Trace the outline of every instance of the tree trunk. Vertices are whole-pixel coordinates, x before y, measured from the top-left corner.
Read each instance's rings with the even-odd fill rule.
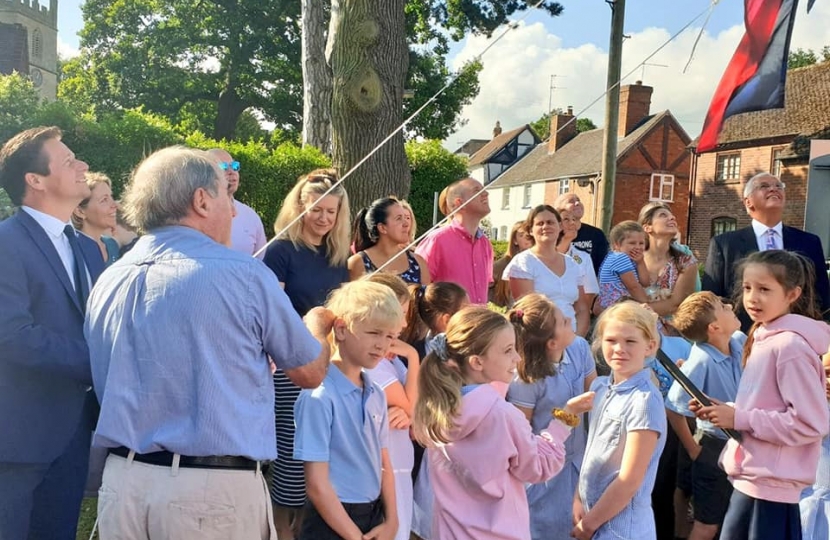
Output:
[[[302,32],[301,37],[303,81],[303,129],[302,138],[303,144],[316,147],[327,154],[331,154],[331,121],[332,73],[325,56],[327,23],[323,0],[301,0],[302,16],[301,20]]]
[[[404,15],[405,0],[333,0],[328,49],[333,76],[332,131],[334,165],[343,175],[348,171],[396,128],[402,121],[402,93],[408,66],[408,54]],[[403,135],[399,133],[353,173],[345,184],[353,208],[358,209],[368,205],[373,199],[392,195],[404,197],[408,195],[411,177],[404,149]]]
[[[232,140],[237,123],[242,113],[247,109],[248,105],[241,99],[236,90],[235,86],[229,85],[220,93],[218,103],[218,112],[215,124],[213,137],[217,140]]]

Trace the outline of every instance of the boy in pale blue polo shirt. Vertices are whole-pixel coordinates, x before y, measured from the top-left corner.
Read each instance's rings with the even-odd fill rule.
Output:
[[[398,526],[393,471],[387,450],[388,432],[387,402],[383,390],[371,381],[364,370],[374,368],[385,355],[402,328],[404,319],[400,303],[388,287],[367,281],[357,281],[346,284],[332,294],[327,306],[334,316],[333,339],[336,347],[326,378],[317,389],[302,391],[295,405],[295,433],[294,458],[304,462],[308,501],[299,540],[332,540],[344,538],[360,538],[365,534],[391,538],[396,534]]]
[[[695,343],[681,369],[694,385],[708,396],[722,402],[735,401],[742,370],[742,353],[746,337],[740,330],[740,322],[729,304],[725,304],[712,292],[697,292],[685,299],[678,308],[672,323],[682,334]],[[668,419],[692,461],[679,464],[675,500],[687,502],[690,495],[694,503],[694,522],[691,537],[706,540],[715,537],[722,522],[733,490],[725,473],[718,465],[719,456],[726,442],[726,435],[707,421],[697,419],[697,435],[693,437],[687,418],[695,416],[689,410],[690,395],[676,381],[670,388],[666,401]]]

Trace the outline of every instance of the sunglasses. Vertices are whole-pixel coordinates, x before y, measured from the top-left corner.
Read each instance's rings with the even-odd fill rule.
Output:
[[[240,169],[240,162],[238,161],[234,161],[230,162],[219,162],[219,166],[223,171],[227,171],[230,167],[233,171],[239,171]]]

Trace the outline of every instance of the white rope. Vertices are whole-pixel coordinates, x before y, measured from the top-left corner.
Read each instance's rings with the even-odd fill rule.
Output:
[[[720,0],[712,0],[706,17],[696,38],[693,45],[687,62],[682,71],[685,74],[693,60],[696,49],[708,23],[713,12],[716,6]]]
[[[573,122],[582,114],[599,101],[606,96],[609,91],[620,84],[622,80],[628,77],[634,73],[705,14],[711,8],[708,8],[697,15],[650,54],[631,70],[620,78],[617,82],[600,95],[590,103],[575,114],[572,119],[559,128],[555,133],[557,133]],[[403,252],[409,250],[434,230],[442,226],[451,219],[454,215],[477,197],[495,187],[499,182],[501,178],[497,178],[451,212],[445,218],[434,225],[419,237],[414,240],[377,269],[377,271],[381,271],[399,256]]]

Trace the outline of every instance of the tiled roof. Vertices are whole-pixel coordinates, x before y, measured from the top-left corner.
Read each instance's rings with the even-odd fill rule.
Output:
[[[785,108],[738,114],[725,120],[723,129],[718,139],[718,144],[722,145],[789,136],[795,136],[801,139],[815,138],[830,127],[830,60],[814,65],[790,70],[786,79]],[[794,146],[793,150],[798,153],[798,147]],[[697,138],[691,146],[696,146]]]
[[[526,124],[512,130],[502,133],[494,138],[474,154],[470,157],[469,166],[474,166],[483,164],[493,155],[503,148],[523,131],[532,129]]]
[[[469,156],[471,156],[491,141],[483,139],[471,139],[466,142],[453,153],[456,154],[466,154]]]
[[[600,128],[580,133],[551,155],[548,151],[547,141],[538,145],[497,179],[494,187],[515,185],[559,178],[595,175],[600,173],[602,166],[602,155],[604,135],[604,129]],[[658,114],[647,117],[626,137],[618,141],[617,156],[621,156],[633,146],[666,116],[672,116],[668,110]]]

